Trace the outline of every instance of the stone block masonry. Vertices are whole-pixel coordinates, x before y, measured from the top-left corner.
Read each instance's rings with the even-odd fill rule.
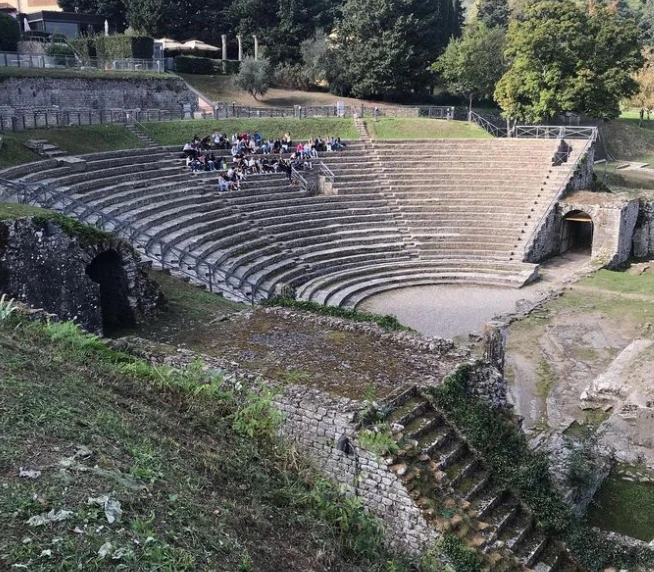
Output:
[[[190,104],[194,110],[198,104],[198,97],[190,91],[182,80],[174,77],[158,79],[117,78],[113,79],[91,78],[17,77],[11,77],[0,80],[0,101],[5,109],[22,110],[57,106],[61,109],[83,109],[98,110],[121,109],[163,109],[180,112],[185,104]]]
[[[55,223],[49,222],[43,225],[30,218],[0,222],[0,292],[27,304],[56,314],[65,320],[74,320],[91,333],[102,334],[107,328],[132,326],[152,314],[162,298],[154,283],[148,279],[140,263],[140,256],[126,242],[109,237],[92,241],[76,236],[71,236]]]

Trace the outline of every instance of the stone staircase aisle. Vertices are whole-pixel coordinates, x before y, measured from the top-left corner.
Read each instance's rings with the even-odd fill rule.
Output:
[[[493,571],[497,572],[528,569],[537,572],[578,572],[582,569],[576,564],[562,543],[547,536],[537,529],[535,519],[531,512],[511,491],[499,489],[493,485],[492,477],[483,460],[466,442],[452,423],[414,386],[400,391],[388,399],[393,409],[391,423],[396,431],[395,438],[401,448],[390,467],[400,478],[429,523],[442,532],[451,531],[467,544],[483,553]]]
[[[149,137],[136,123],[130,122],[125,124],[125,126],[128,132],[143,142],[144,146],[147,148],[154,148],[159,146],[156,142]]]
[[[32,139],[24,141],[24,146],[35,152],[42,157],[51,159],[69,155],[66,151],[62,150],[56,145],[45,139]]]

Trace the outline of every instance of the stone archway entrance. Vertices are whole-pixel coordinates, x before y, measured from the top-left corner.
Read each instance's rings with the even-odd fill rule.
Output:
[[[591,255],[592,251],[594,224],[591,216],[584,212],[579,210],[573,210],[565,215],[562,222],[561,239],[561,254],[568,252]]]
[[[122,258],[116,250],[110,249],[97,255],[86,268],[86,274],[100,286],[100,302],[103,326],[103,333],[106,335],[121,329],[134,327],[136,323],[134,312],[129,302],[129,285]]]

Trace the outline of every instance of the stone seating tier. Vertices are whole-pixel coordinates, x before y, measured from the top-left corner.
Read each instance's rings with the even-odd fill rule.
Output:
[[[345,151],[321,154],[320,159],[334,174],[333,194],[320,195],[290,185],[284,174],[250,175],[237,192],[217,193],[217,173],[192,174],[182,168],[179,149],[155,148],[87,155],[86,171],[76,172],[51,160],[12,171],[16,178],[31,182],[43,181],[148,233],[150,240],[140,238],[138,245],[165,265],[192,273],[199,259],[217,267],[213,282],[236,296],[244,294],[257,301],[271,296],[282,283],[296,287],[301,298],[342,305],[354,305],[372,293],[413,284],[470,283],[517,287],[533,277],[536,266],[521,263],[524,248],[539,218],[565,180],[575,157],[561,168],[552,167],[554,141],[463,140],[350,143]]]

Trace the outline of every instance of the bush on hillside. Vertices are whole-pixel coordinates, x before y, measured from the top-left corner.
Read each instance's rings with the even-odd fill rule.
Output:
[[[273,74],[271,66],[267,59],[263,58],[256,60],[251,57],[246,57],[241,63],[241,67],[238,74],[234,79],[234,84],[239,88],[249,93],[256,99],[261,95],[265,95],[269,88],[273,78]]]
[[[180,73],[197,74],[202,74],[206,75],[211,74],[214,70],[214,62],[218,62],[217,60],[213,60],[209,58],[190,56],[176,56],[174,60],[175,62],[175,71]]]
[[[51,44],[46,47],[45,51],[48,56],[54,57],[55,65],[65,65],[68,58],[75,58],[75,53],[71,47],[67,45],[61,44]]]
[[[10,16],[0,12],[0,50],[5,51],[17,51],[17,44],[20,38],[20,31],[18,22]]]
[[[280,64],[275,68],[274,75],[274,82],[276,86],[286,89],[301,90],[307,90],[310,85],[302,65],[300,64]]]

